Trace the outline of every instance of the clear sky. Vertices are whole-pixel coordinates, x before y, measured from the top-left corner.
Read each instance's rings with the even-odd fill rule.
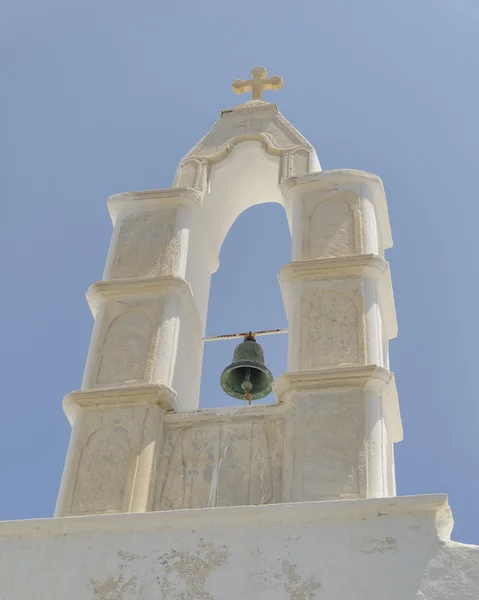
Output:
[[[448,492],[455,519],[454,539],[479,544],[476,496],[479,492],[478,407],[478,207],[477,164],[479,157],[479,6],[476,0],[297,0],[187,1],[129,0],[3,0],[0,4],[1,137],[0,143],[2,279],[1,320],[0,520],[52,516],[70,431],[60,405],[64,394],[79,387],[93,323],[83,293],[101,275],[112,230],[105,199],[115,192],[170,187],[177,163],[216,120],[221,110],[242,101],[230,91],[233,79],[247,77],[252,66],[262,64],[285,79],[284,90],[266,95],[315,147],[324,169],[357,168],[378,174],[385,184],[395,245],[387,256],[391,263],[400,335],[391,345],[391,366],[396,374],[406,439],[396,446],[398,494]],[[290,259],[290,242],[285,217],[279,205],[264,205],[249,210],[237,220],[223,245],[220,268],[212,282],[208,334],[286,326],[277,280],[278,269]],[[219,388],[219,373],[230,362],[234,343],[214,343],[206,348],[202,392],[202,407],[230,404]],[[286,338],[263,339],[267,363],[276,376],[286,368]]]

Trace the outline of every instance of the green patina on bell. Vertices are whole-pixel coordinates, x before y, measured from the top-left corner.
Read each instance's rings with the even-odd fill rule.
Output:
[[[224,369],[220,379],[221,386],[225,392],[229,395],[249,402],[260,399],[268,395],[272,390],[272,385],[273,377],[270,371],[264,364],[264,355],[262,347],[257,342],[251,331],[235,349],[232,363]]]

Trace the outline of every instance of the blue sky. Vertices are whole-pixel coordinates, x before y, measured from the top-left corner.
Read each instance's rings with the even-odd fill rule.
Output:
[[[170,187],[177,163],[218,117],[220,110],[241,102],[230,90],[232,80],[247,77],[252,66],[262,64],[285,79],[284,90],[266,95],[315,147],[324,169],[355,167],[378,174],[385,184],[395,245],[387,256],[391,263],[400,335],[391,345],[391,365],[397,380],[406,439],[396,446],[398,494],[448,492],[456,523],[454,539],[479,544],[479,523],[477,519],[479,398],[477,393],[478,349],[478,193],[476,178],[479,149],[479,5],[473,0],[302,0],[289,4],[283,0],[176,2],[141,0],[4,0],[0,7],[0,53],[2,134],[0,139],[2,320],[2,418],[0,422],[0,520],[52,516],[70,431],[61,409],[62,395],[80,386],[93,321],[83,295],[90,284],[101,277],[111,233],[106,196],[123,191]],[[290,259],[290,241],[283,210],[277,205],[263,205],[246,211],[233,226],[222,248],[221,267],[213,279],[208,324],[209,334],[286,326],[277,280],[278,269]],[[219,389],[218,376],[231,359],[234,343],[214,343],[206,348],[202,392],[202,407],[229,404]],[[286,369],[286,338],[263,338],[267,364],[276,376]]]

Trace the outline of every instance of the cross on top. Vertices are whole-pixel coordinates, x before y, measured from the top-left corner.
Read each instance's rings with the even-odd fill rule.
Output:
[[[236,80],[232,85],[232,89],[236,94],[240,94],[252,91],[252,100],[261,100],[263,90],[272,90],[277,91],[283,87],[283,79],[277,75],[267,78],[267,72],[265,68],[261,66],[256,66],[251,72],[252,80]]]

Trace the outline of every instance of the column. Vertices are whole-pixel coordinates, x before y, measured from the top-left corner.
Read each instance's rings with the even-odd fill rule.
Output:
[[[284,501],[295,501],[386,496],[394,494],[394,471],[391,448],[402,436],[399,412],[393,376],[388,369],[388,340],[396,336],[397,328],[389,267],[384,258],[384,249],[392,244],[384,192],[380,179],[362,171],[340,170],[312,174],[285,180],[282,190],[293,209],[293,261],[281,270],[280,279],[289,325],[288,372],[278,380],[276,387],[279,400],[288,404],[285,451]]]
[[[72,434],[57,505],[56,516],[152,510],[158,459],[162,441],[162,421],[166,410],[197,409],[201,369],[204,323],[197,310],[191,287],[186,278],[191,223],[202,200],[193,189],[177,189],[121,194],[111,197],[108,204],[114,227],[103,280],[90,287],[87,296],[95,321],[81,391],[69,393],[63,404],[72,425]]]

